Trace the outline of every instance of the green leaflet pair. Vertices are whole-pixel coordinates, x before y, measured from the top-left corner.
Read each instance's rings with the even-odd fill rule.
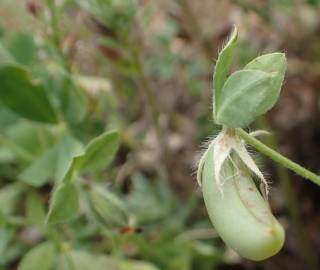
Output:
[[[251,260],[262,260],[274,255],[280,250],[284,242],[284,231],[282,227],[272,214],[267,201],[268,191],[268,184],[262,173],[248,152],[244,143],[238,134],[237,129],[246,127],[258,117],[273,107],[279,96],[286,68],[286,59],[283,53],[275,53],[263,55],[254,59],[241,70],[234,72],[228,77],[237,38],[237,31],[235,27],[229,40],[219,55],[215,68],[213,77],[214,93],[213,115],[215,123],[222,125],[222,130],[210,144],[200,160],[197,175],[197,179],[202,188],[205,204],[210,218],[216,230],[223,240],[240,255]],[[251,176],[252,172],[260,181],[261,190],[259,191]],[[259,131],[252,134],[252,136],[266,133]]]

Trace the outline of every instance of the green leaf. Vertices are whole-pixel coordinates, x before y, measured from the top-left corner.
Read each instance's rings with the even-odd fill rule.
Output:
[[[61,183],[53,192],[52,197],[50,203],[49,212],[47,218],[47,223],[53,224],[60,223],[68,221],[77,216],[79,207],[79,194],[78,187],[74,183],[70,181],[66,181]]]
[[[13,153],[10,149],[10,148],[3,146],[0,149],[0,163],[14,163],[15,161],[15,157]],[[0,137],[0,142],[4,142],[1,139]]]
[[[275,73],[268,73],[257,70],[243,70],[233,73],[227,80],[223,88],[221,97],[217,112],[216,119],[217,123],[225,125],[232,128],[241,127],[246,127],[260,115],[266,112],[266,110],[274,104],[274,96],[279,90],[274,87],[274,81]]]
[[[235,47],[236,47],[237,36],[238,34],[237,29],[235,26],[227,43],[219,54],[214,70],[213,76],[214,96],[214,115],[216,115],[217,111],[219,108],[220,98],[222,94],[223,88],[223,86],[227,78],[232,61]]]
[[[6,215],[12,214],[15,210],[19,200],[21,196],[25,189],[21,184],[22,183],[12,183],[14,184],[9,184],[5,186],[0,189],[0,212],[1,212]]]
[[[37,187],[41,186],[45,184],[51,179],[58,181],[61,181],[66,173],[72,161],[72,158],[82,152],[82,147],[81,143],[69,135],[66,135],[60,142],[38,159],[34,162],[22,172],[19,176],[19,180],[23,181],[33,186]]]
[[[26,65],[30,65],[31,64],[35,61],[36,55],[37,50],[35,42],[32,34],[21,32],[19,32],[14,35],[7,48],[8,50],[18,63]]]
[[[36,159],[42,155],[45,151],[53,146],[54,142],[54,135],[53,130],[38,123],[34,122],[26,121],[22,121],[19,119],[20,121],[11,125],[4,130],[3,136],[0,135],[1,143],[9,148],[16,156],[18,158],[26,160],[30,162]]]
[[[73,157],[72,161],[62,181],[68,181],[72,180],[75,173],[79,171],[84,172],[95,172],[102,169],[108,165],[112,160],[118,149],[119,145],[119,136],[117,131],[109,131],[111,132],[106,132],[90,141],[85,150],[77,155]]]
[[[47,151],[44,155],[34,162],[21,173],[18,177],[19,180],[29,184],[35,187],[40,187],[44,185],[49,182],[49,180],[53,177],[55,169],[54,165],[56,161],[56,154],[54,150]]]
[[[0,265],[6,265],[10,260],[10,249],[12,249],[14,245],[13,244],[16,238],[15,238],[17,233],[17,229],[12,226],[1,226],[4,225],[0,223],[0,255],[1,253],[0,260]],[[6,269],[4,268],[2,268],[2,270]],[[1,213],[0,211],[0,215],[1,217]]]
[[[44,225],[46,215],[45,210],[43,206],[43,201],[42,201],[40,196],[35,192],[30,192],[28,195],[26,203],[26,216],[30,223],[32,224],[36,224],[41,226]]]
[[[126,197],[126,204],[128,208],[130,213],[134,213],[135,218],[140,225],[153,223],[166,218],[172,214],[174,209],[173,207],[178,203],[174,200],[172,192],[169,185],[164,181],[158,181],[153,184],[141,174],[135,173],[132,177],[132,186],[131,191]],[[148,205],[148,207],[144,206]]]
[[[243,72],[239,71],[231,75],[223,88],[220,103],[217,104],[218,107],[216,121],[229,127],[246,127],[259,116],[263,114],[272,108],[276,102],[279,96],[286,68],[286,58],[284,54],[280,53],[271,53],[256,58],[244,67]],[[254,70],[258,72],[255,76]],[[265,78],[267,74],[270,78]]]
[[[42,243],[33,248],[24,256],[19,264],[18,269],[19,270],[51,270],[54,264],[55,254],[55,250],[52,244],[47,242],[46,243]]]
[[[10,110],[3,106],[0,106],[0,128],[1,130],[5,130],[6,128],[11,126],[17,123],[20,118],[14,113]]]
[[[75,84],[72,78],[71,79],[70,77],[65,79],[66,87],[61,93],[60,97],[61,103],[61,109],[63,113],[66,120],[71,124],[76,124],[82,121],[84,118],[87,112],[87,103],[85,97],[83,93]]]
[[[32,81],[27,70],[20,66],[16,65],[5,65],[0,67],[0,80],[1,84],[0,93],[0,102],[13,111],[21,116],[30,120],[46,123],[57,123],[57,116],[47,96],[43,86]]]
[[[116,195],[107,189],[101,187],[96,185],[89,187],[87,192],[90,206],[95,216],[99,222],[106,226],[110,228],[128,226],[128,214],[124,204]]]
[[[273,79],[271,89],[272,89],[269,94],[269,99],[271,99],[270,103],[267,108],[262,108],[262,110],[266,111],[270,109],[276,102],[279,96],[285,73],[287,65],[286,56],[282,53],[273,53],[269,54],[266,54],[258,57],[253,60],[246,65],[243,69],[247,69],[258,70],[266,72],[273,75]]]
[[[62,180],[66,173],[71,163],[72,163],[73,157],[83,153],[83,145],[77,140],[73,137],[69,135],[67,135],[58,146],[57,153],[56,168],[54,176],[55,179],[59,181]]]
[[[78,171],[78,169],[80,166],[81,158],[83,157],[84,153],[83,151],[82,153],[77,156],[73,157],[73,158],[69,167],[63,179],[63,182],[72,181],[74,176]]]
[[[61,112],[64,118],[70,125],[74,125],[81,122],[84,118],[87,112],[87,101],[85,95],[81,89],[70,74],[59,66],[53,66],[48,70],[44,70],[42,69],[37,71],[37,74],[41,79],[46,88],[55,98],[56,103],[58,108]]]
[[[142,261],[130,260],[114,260],[117,262],[118,268],[120,270],[156,270],[159,268],[157,268],[153,265],[147,262]]]
[[[103,255],[93,254],[88,252],[80,251],[73,251],[68,254],[70,254],[70,258],[74,266],[75,270],[86,270],[90,269],[97,270],[104,270],[108,269],[113,270],[158,270],[158,268],[148,262],[132,260],[118,259],[117,258]],[[57,269],[62,270],[70,270],[69,265],[65,257],[63,254],[60,258]]]
[[[83,172],[95,172],[101,170],[110,164],[114,157],[119,147],[119,137],[118,132],[114,131],[109,131],[111,132],[106,132],[90,141],[86,148],[85,153],[81,158],[80,162],[80,166],[79,170]]]
[[[0,65],[2,65],[14,62],[14,59],[13,58],[4,46],[0,43]]]

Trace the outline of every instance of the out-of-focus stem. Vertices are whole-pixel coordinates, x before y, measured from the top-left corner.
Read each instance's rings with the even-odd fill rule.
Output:
[[[150,115],[152,123],[153,124],[160,147],[162,163],[164,165],[161,169],[161,173],[163,178],[168,179],[169,174],[167,166],[167,162],[169,157],[168,152],[168,147],[165,139],[165,135],[159,122],[160,118],[160,111],[158,103],[155,94],[155,90],[152,82],[149,77],[146,73],[143,62],[143,55],[140,47],[140,51],[139,49],[132,50],[132,54],[135,61],[138,65],[140,76],[138,80],[138,84],[143,92],[146,100],[147,109]],[[143,48],[144,40],[139,20],[137,19],[136,23],[137,31],[136,39]]]
[[[55,3],[55,0],[47,0],[47,3],[50,14],[50,22],[49,20],[51,31],[51,39],[54,47],[59,57],[61,62],[65,69],[69,72],[71,71],[71,67],[69,63],[65,60],[65,56],[62,49],[61,44],[62,35],[59,27],[60,13]]]
[[[52,33],[51,34],[53,41],[54,42],[56,47],[59,47],[60,45],[60,41],[61,33],[60,35],[58,13],[54,0],[47,0],[48,7],[50,12],[50,24]]]
[[[61,252],[64,257],[65,257],[69,270],[76,270],[76,267],[72,258],[70,255],[69,248],[63,242],[59,234],[56,229],[52,228],[53,227],[48,227],[46,232],[47,236],[56,246]]]

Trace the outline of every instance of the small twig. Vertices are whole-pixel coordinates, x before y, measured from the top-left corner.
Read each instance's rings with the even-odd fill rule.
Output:
[[[58,55],[62,64],[67,71],[71,73],[71,67],[69,63],[65,60],[65,56],[61,46],[61,42],[62,36],[59,26],[59,20],[60,20],[59,16],[59,11],[56,5],[54,0],[47,0],[47,3],[50,14],[50,22],[49,20],[51,31],[51,39],[56,52]]]

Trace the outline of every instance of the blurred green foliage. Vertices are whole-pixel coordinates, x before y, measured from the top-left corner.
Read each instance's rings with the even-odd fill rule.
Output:
[[[148,58],[146,62],[141,62],[142,41],[132,34],[133,27],[140,20],[147,20],[156,10],[139,10],[136,1],[126,0],[116,1],[67,1],[62,5],[49,1],[47,6],[28,6],[40,27],[49,29],[46,39],[36,31],[13,31],[3,28],[0,42],[0,79],[1,83],[0,98],[0,172],[1,176],[0,203],[0,269],[10,269],[18,264],[18,270],[81,269],[147,270],[164,269],[170,270],[209,269],[223,261],[223,249],[215,248],[208,221],[188,222],[189,218],[197,204],[197,195],[186,204],[177,197],[167,179],[154,175],[151,180],[139,171],[132,173],[129,183],[116,183],[115,179],[121,158],[117,158],[116,165],[108,166],[116,156],[120,145],[120,153],[139,144],[140,139],[127,137],[125,128],[128,122],[140,117],[138,97],[135,88],[142,84],[145,88],[149,77],[160,77],[168,81],[174,75],[173,62],[179,60],[170,51],[170,40],[175,31],[175,23],[169,23],[166,32],[155,34],[153,38],[162,53]],[[60,24],[70,9],[81,9],[77,4],[88,11],[106,35],[100,35],[98,42],[101,49],[100,58],[105,52],[102,70],[106,70],[117,92],[110,92],[109,82],[97,77],[80,75],[65,56],[62,46],[64,31]],[[190,91],[195,95],[202,90],[195,80],[190,80]],[[196,65],[185,66],[198,77],[201,73]],[[209,235],[203,241],[197,238],[197,232],[208,231]],[[97,84],[99,95],[87,92]],[[122,115],[118,112],[125,109],[126,113]],[[114,128],[119,131],[106,131]]]
[[[212,68],[218,47],[233,24],[226,20],[221,24],[219,17],[209,22],[208,29],[204,29],[198,21],[230,12],[217,8],[210,10],[210,14],[193,18],[184,0],[168,1],[103,0],[26,1],[25,5],[14,1],[2,0],[0,7],[0,269],[23,269],[43,270],[47,269],[174,270],[211,270],[230,262],[237,261],[217,238],[201,206],[191,174],[196,145],[216,130],[211,120],[211,84]],[[297,10],[293,1],[268,1],[268,8],[253,1],[232,1],[244,15],[243,28],[258,20],[274,28],[277,33],[283,31],[281,22],[274,26],[270,13],[276,10],[286,18]],[[259,28],[256,32],[262,31],[263,40],[240,38],[235,66],[245,64],[258,52],[282,48],[276,43],[264,47],[268,35]],[[311,8],[316,13],[320,1],[304,1],[303,8]],[[304,54],[320,51],[315,40],[304,50]],[[312,24],[314,16],[307,22]],[[296,46],[294,41],[287,45]]]

